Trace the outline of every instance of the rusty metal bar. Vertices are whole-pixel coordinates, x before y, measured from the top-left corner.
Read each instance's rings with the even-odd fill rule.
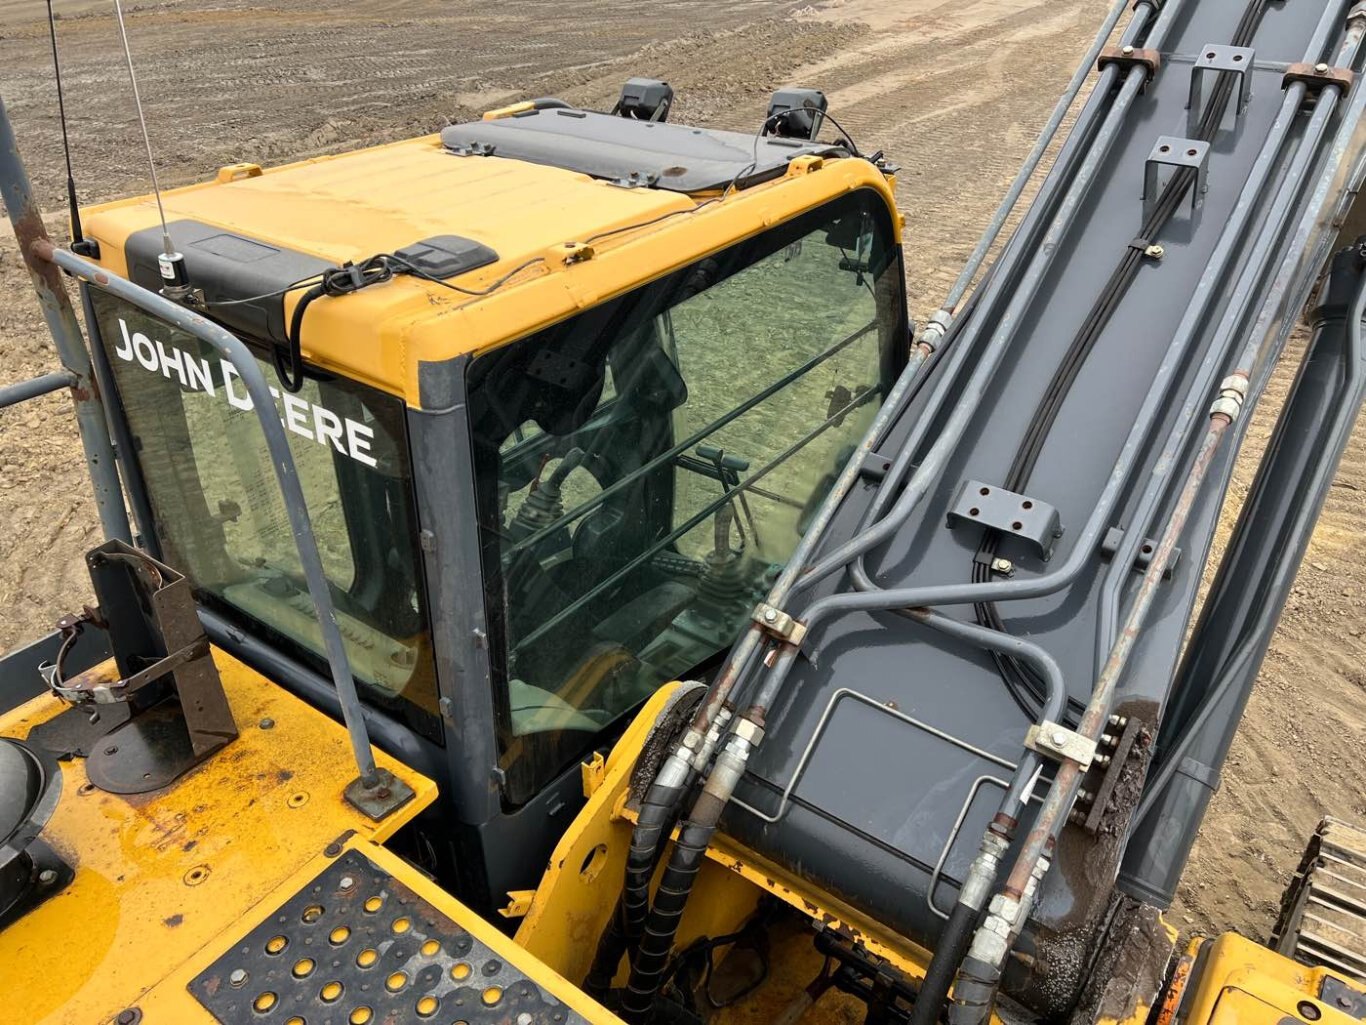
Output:
[[[49,373],[0,388],[0,408],[5,408],[65,388],[73,387],[78,380],[71,371],[63,370]]]
[[[144,310],[171,326],[208,343],[235,367],[258,416],[287,512],[311,600],[315,608],[333,680],[359,772],[359,786],[369,794],[378,794],[381,803],[406,786],[376,766],[356,689],[293,456],[265,378],[246,345],[231,332],[188,309],[41,239],[31,244],[29,258],[48,267],[56,274],[59,268]],[[368,810],[360,799],[366,795],[353,796],[354,783],[346,794],[353,804]]]
[[[95,379],[79,323],[57,267],[34,256],[34,244],[51,244],[22,160],[4,103],[0,98],[0,197],[6,206],[18,246],[27,267],[62,366],[71,377],[70,388],[90,480],[103,533],[108,538],[131,542],[131,531],[123,497],[105,409]]]

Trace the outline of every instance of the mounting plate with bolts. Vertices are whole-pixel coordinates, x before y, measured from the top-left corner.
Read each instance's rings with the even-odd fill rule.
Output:
[[[1057,509],[1049,503],[976,480],[968,480],[960,489],[948,513],[949,528],[971,523],[1018,537],[1032,544],[1044,560],[1049,559],[1058,538],[1062,536],[1063,530]]]

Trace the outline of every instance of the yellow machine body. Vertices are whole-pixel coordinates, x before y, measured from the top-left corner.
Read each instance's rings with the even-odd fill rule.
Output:
[[[485,297],[462,294],[416,278],[402,278],[310,308],[302,351],[306,362],[404,398],[410,406],[418,406],[418,365],[494,349],[709,255],[854,189],[873,189],[894,209],[891,181],[865,160],[799,157],[778,180],[722,195],[687,195],[644,188],[628,189],[567,170],[497,157],[460,159],[447,152],[436,135],[263,171],[254,165],[224,168],[215,180],[162,194],[168,220],[191,219],[336,263],[394,251],[419,239],[454,233],[476,238],[499,253],[498,261],[459,277],[460,287],[476,293],[511,274],[512,278]],[[155,200],[144,197],[91,207],[83,215],[87,235],[99,243],[102,266],[126,278],[125,240],[159,223]],[[285,316],[291,315],[301,290],[286,297]]]
[[[1310,967],[1291,960],[1236,933],[1226,933],[1214,940],[1194,940],[1176,969],[1167,1004],[1155,1025],[1290,1025],[1301,1022],[1318,1022],[1324,1025],[1350,1025],[1366,1015],[1366,986],[1321,967]]]
[[[184,1025],[216,1021],[192,987],[292,898],[300,897],[336,859],[357,853],[482,943],[583,1020],[609,1024],[616,1017],[578,990],[619,891],[633,820],[631,770],[672,688],[649,701],[607,757],[584,766],[586,805],[562,835],[538,889],[512,895],[505,915],[522,918],[514,942],[382,845],[437,798],[437,785],[383,754],[378,761],[413,788],[416,797],[376,824],[346,803],[341,791],[356,774],[343,727],[220,651],[215,656],[241,736],[164,790],[128,799],[89,787],[81,761],[66,762],[60,803],[43,836],[77,871],[72,885],[0,932],[0,986],[13,1021],[59,1025]],[[561,169],[501,158],[457,159],[434,136],[263,171],[251,164],[224,168],[213,181],[163,194],[167,219],[190,219],[334,263],[390,252],[416,240],[452,233],[478,238],[498,252],[498,261],[458,278],[463,293],[408,276],[310,307],[302,357],[313,366],[383,390],[418,408],[420,365],[493,350],[855,190],[873,190],[894,210],[891,180],[865,160],[800,157],[776,180],[742,190],[696,195],[626,188]],[[931,953],[802,878],[717,834],[682,923],[677,946],[736,931],[763,902],[779,902],[910,980],[922,978]],[[1296,1021],[1298,1001],[1315,999],[1316,973],[1231,935],[1216,942],[1192,979],[1176,1020],[1193,1025]],[[775,936],[768,986],[713,1019],[722,1025],[770,1022],[797,1003],[822,960],[805,935]],[[93,207],[84,218],[107,272],[126,277],[125,241],[158,224],[154,200],[139,198]],[[44,696],[0,718],[0,735],[18,738],[65,707]],[[830,991],[812,1018],[857,1021],[853,999]],[[427,1014],[415,1003],[412,1021],[467,1022],[457,1008]],[[1156,1004],[1143,998],[1119,1021],[1142,1023]],[[359,996],[349,1021],[369,1025]],[[1323,1006],[1325,1025],[1352,1020]],[[285,299],[287,317],[299,299],[297,290]],[[268,1008],[261,1021],[286,1020]]]
[[[88,783],[82,759],[64,762],[61,798],[42,838],[76,870],[71,884],[0,932],[0,989],[9,1019],[29,1025],[98,1025],[129,1020],[180,1025],[217,1021],[188,990],[189,983],[330,864],[352,850],[361,852],[581,1015],[604,1017],[596,1005],[381,845],[437,797],[434,783],[377,751],[377,761],[414,789],[414,798],[376,823],[343,800],[342,791],[357,773],[344,728],[229,656],[216,650],[215,659],[241,735],[227,747],[167,788],[132,798],[108,794]],[[52,697],[39,697],[0,719],[0,736],[19,738],[67,707]],[[90,672],[117,677],[111,663]],[[353,994],[347,1011],[365,1003]],[[319,963],[318,985],[326,983]]]

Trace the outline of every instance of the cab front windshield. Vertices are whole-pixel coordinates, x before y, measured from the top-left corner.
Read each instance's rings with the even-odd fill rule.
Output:
[[[499,703],[502,762],[509,800],[524,801],[597,742],[601,733],[667,681],[704,677],[730,645],[786,560],[866,430],[905,354],[901,262],[885,205],[872,193],[857,193],[652,284],[475,361],[470,368],[470,398],[483,566]]]

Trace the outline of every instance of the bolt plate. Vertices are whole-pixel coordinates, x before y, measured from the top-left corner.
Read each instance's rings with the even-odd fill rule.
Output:
[[[190,993],[222,1024],[253,1021],[280,1023],[297,1016],[312,1025],[345,1025],[359,1008],[369,1008],[371,1022],[463,1021],[473,1025],[586,1025],[583,1018],[559,1002],[455,922],[355,850],[347,852],[189,984]],[[258,1010],[266,993],[275,998],[266,1012]],[[247,979],[236,987],[229,982],[241,970]]]
[[[961,486],[947,515],[949,528],[977,525],[1018,537],[1032,544],[1043,559],[1050,558],[1057,540],[1063,532],[1058,511],[1049,503],[976,480],[968,480]]]
[[[1089,768],[1096,754],[1096,743],[1080,734],[1058,724],[1047,722],[1033,725],[1027,731],[1025,746],[1054,759],[1075,761],[1084,772]]]

